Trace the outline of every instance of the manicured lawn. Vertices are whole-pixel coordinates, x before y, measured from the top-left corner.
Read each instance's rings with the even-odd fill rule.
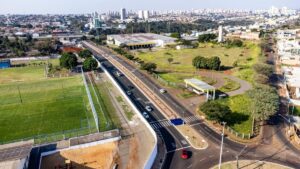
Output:
[[[251,107],[250,109],[251,102],[250,98],[245,94],[241,95],[239,95],[231,97],[226,99],[219,100],[217,100],[223,104],[228,105],[233,113],[229,119],[233,120],[227,124],[236,131],[242,134],[242,133],[247,134],[251,133],[252,129],[252,124]]]
[[[292,114],[293,113],[295,115],[300,116],[300,106],[295,106],[293,111],[293,106],[290,106],[290,113]]]
[[[23,68],[16,68],[20,75],[16,78],[24,77],[24,74],[32,74],[36,78],[33,81],[25,80],[25,82],[17,83],[9,83],[0,85],[0,142],[31,137],[38,135],[49,134],[71,130],[75,130],[83,128],[91,127],[92,131],[95,126],[90,109],[81,76],[78,75],[73,77],[65,78],[58,78],[38,80],[38,77],[42,77],[43,72],[37,67],[25,67]],[[0,72],[4,72],[9,74],[13,74],[17,71],[14,69],[6,69]],[[0,76],[2,81],[6,81],[4,77]],[[26,71],[30,69],[29,73]]]
[[[224,86],[222,86],[219,90],[223,92],[228,92],[238,90],[240,88],[240,84],[228,78],[224,78],[225,82]]]
[[[27,82],[39,80],[46,79],[44,72],[45,72],[45,66],[30,66],[28,67],[21,67],[4,69],[0,69],[0,84],[12,82],[24,82],[29,81]]]

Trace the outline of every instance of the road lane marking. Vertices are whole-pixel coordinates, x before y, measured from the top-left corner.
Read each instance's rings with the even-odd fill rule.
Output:
[[[192,147],[190,146],[187,146],[183,147],[173,150],[168,151],[167,153],[169,153],[181,150]]]

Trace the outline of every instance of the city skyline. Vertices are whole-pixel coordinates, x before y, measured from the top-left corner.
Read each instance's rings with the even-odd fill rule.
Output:
[[[0,9],[0,14],[75,14],[90,13],[94,11],[99,11],[103,12],[112,11],[120,11],[121,8],[125,8],[129,10],[146,10],[182,10],[201,9],[205,8],[220,9],[218,8],[227,9],[248,9],[246,10],[265,9],[272,7],[270,6],[275,6],[280,8],[285,6],[289,8],[296,9],[294,8],[300,6],[300,1],[294,0],[289,1],[283,0],[262,0],[242,1],[236,2],[236,0],[227,0],[226,2],[222,2],[225,0],[214,0],[210,1],[198,0],[189,0],[189,2],[181,0],[165,1],[154,0],[150,1],[142,0],[129,0],[132,2],[128,4],[128,1],[122,0],[115,0],[111,1],[103,0],[90,0],[87,4],[86,1],[70,0],[62,0],[64,1],[52,0],[51,2],[44,0],[30,0],[19,2],[21,1],[14,0],[8,1],[0,0],[1,4]]]

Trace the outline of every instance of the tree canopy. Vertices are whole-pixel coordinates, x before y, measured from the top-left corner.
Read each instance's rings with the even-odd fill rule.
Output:
[[[275,88],[261,85],[261,86],[256,87],[253,89],[247,92],[252,101],[252,105],[253,115],[254,116],[256,120],[265,120],[269,119],[269,117],[273,115],[278,111],[279,107],[279,97]]]
[[[97,68],[98,64],[96,60],[94,58],[90,57],[86,59],[85,60],[83,63],[83,69],[87,71],[95,70]]]
[[[65,67],[63,68],[71,69],[75,67],[76,65],[77,67],[77,57],[75,56],[76,55],[70,52],[67,53],[63,53],[60,59],[59,58],[60,62],[60,66]]]
[[[217,38],[216,34],[202,34],[204,35],[199,35],[198,40],[198,41],[203,43],[204,42],[210,42],[216,39]]]
[[[158,66],[154,63],[150,62],[149,63],[145,63],[141,64],[141,69],[144,70],[145,70],[151,73],[155,71],[157,67]]]
[[[226,121],[227,121],[226,118],[231,114],[231,110],[230,109],[227,105],[223,105],[215,101],[209,101],[200,106],[200,110],[204,113],[205,113],[208,119],[211,120],[219,122]]]
[[[198,56],[194,58],[192,62],[193,66],[198,69],[204,69],[219,70],[219,69],[221,65],[221,61],[219,57],[215,56],[216,57],[206,58],[202,56]]]
[[[83,50],[82,50],[78,53],[79,57],[83,58],[87,58],[92,57],[92,52],[86,49],[85,49]]]

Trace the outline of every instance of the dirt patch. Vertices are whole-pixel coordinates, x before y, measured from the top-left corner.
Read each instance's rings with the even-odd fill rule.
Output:
[[[69,167],[71,165],[73,166],[69,168],[83,169],[84,168],[96,169],[97,168],[106,169],[110,169],[118,160],[118,142],[110,142],[112,143],[108,143],[89,147],[85,148],[80,148],[72,150],[66,150],[47,156],[42,158],[41,169],[58,168],[63,168],[67,166],[68,160],[70,161]]]
[[[182,125],[180,126],[176,126],[177,129],[182,133],[192,146],[193,147],[197,149],[203,149],[207,147],[208,145],[206,141],[190,126],[188,125]]]

